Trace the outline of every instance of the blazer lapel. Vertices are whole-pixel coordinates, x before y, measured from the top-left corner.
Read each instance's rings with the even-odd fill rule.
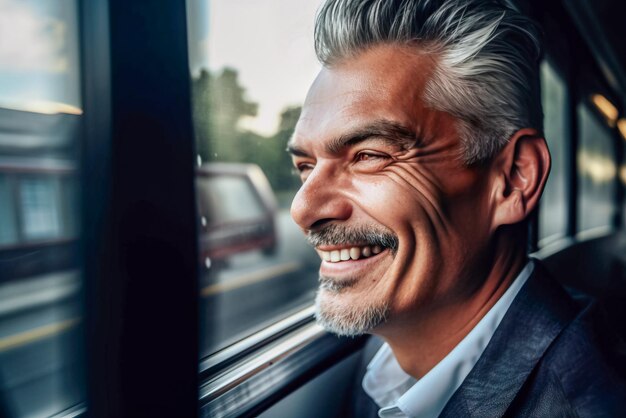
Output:
[[[445,407],[440,417],[474,416],[479,417],[501,417],[507,409],[536,365],[554,340],[560,333],[576,316],[577,310],[574,303],[564,290],[545,272],[539,263],[535,261],[535,269],[532,275],[516,297],[478,362]]]

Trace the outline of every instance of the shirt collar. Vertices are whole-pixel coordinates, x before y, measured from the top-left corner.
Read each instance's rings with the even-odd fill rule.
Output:
[[[422,378],[417,381],[402,370],[388,344],[384,344],[370,362],[362,383],[364,391],[382,408],[379,412],[379,417],[433,417],[438,415],[469,373],[480,357],[512,302],[519,291],[530,276],[534,267],[533,262],[529,261],[503,295],[479,322],[457,346]]]

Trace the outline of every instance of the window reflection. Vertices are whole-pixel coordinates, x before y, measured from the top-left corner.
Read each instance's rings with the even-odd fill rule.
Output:
[[[622,189],[621,216],[621,223],[622,227],[626,226],[626,143],[621,142],[621,163],[618,173]],[[618,121],[617,125],[619,133],[620,133],[619,138],[620,141],[626,141],[626,119],[621,117]]]
[[[28,178],[22,180],[19,187],[20,193],[20,198],[23,217],[25,239],[29,240],[50,238],[54,238],[59,236],[61,232],[59,217],[59,185],[57,179],[39,178]]]
[[[0,245],[6,245],[17,241],[17,225],[15,221],[16,217],[15,212],[15,208],[13,204],[13,196],[11,184],[10,184],[6,175],[0,174]]]
[[[287,0],[255,1],[204,0],[187,2],[188,10],[193,108],[198,163],[196,184],[200,238],[201,293],[202,355],[207,355],[279,319],[295,309],[312,302],[317,284],[318,257],[309,246],[289,215],[291,201],[301,182],[292,172],[291,158],[284,150],[297,122],[306,92],[320,67],[313,51],[313,24],[318,2],[295,2]]]
[[[550,149],[552,160],[551,172],[540,204],[539,231],[540,247],[548,241],[565,235],[566,231],[567,214],[565,190],[566,186],[566,162],[565,164],[567,138],[565,132],[566,95],[564,82],[548,62],[544,61],[541,66],[541,80],[542,102],[544,113],[544,133]]]
[[[200,242],[206,268],[215,271],[230,258],[245,252],[259,250],[268,256],[275,253],[278,239],[275,224],[277,208],[273,192],[262,171],[256,165],[229,163],[209,163],[198,169],[196,184],[201,225]]]
[[[587,106],[581,104],[578,108],[580,127],[581,140],[577,158],[577,165],[580,191],[578,199],[579,208],[578,229],[582,231],[600,227],[611,227],[614,210],[613,201],[614,197],[615,177],[618,171],[613,158],[613,137],[610,130],[604,125],[600,123],[598,119]]]
[[[77,5],[75,0],[40,1],[36,0],[0,0],[0,415],[12,417],[54,415],[81,402],[84,396],[78,338],[81,319],[78,296],[81,284],[78,262],[77,156],[81,109],[78,57]]]

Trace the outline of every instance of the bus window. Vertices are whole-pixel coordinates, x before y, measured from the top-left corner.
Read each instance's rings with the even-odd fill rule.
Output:
[[[82,279],[79,263],[78,239],[77,175],[81,105],[78,47],[78,2],[74,0],[41,1],[37,0],[0,0],[0,415],[10,417],[53,416],[80,406],[85,397],[80,334],[82,315],[80,296]]]
[[[313,24],[318,2],[299,3],[287,0],[238,1],[220,0],[187,1],[189,29],[189,50],[197,160],[196,188],[198,208],[200,287],[201,356],[207,356],[275,322],[292,312],[312,302],[317,284],[318,257],[290,218],[289,206],[301,182],[293,173],[290,157],[285,150],[299,116],[301,106],[309,86],[320,68],[313,50]]]
[[[56,238],[61,237],[60,213],[59,209],[60,203],[60,191],[58,179],[45,177],[39,178],[26,178],[20,181],[19,189],[20,191],[20,206],[24,225],[23,232],[26,240],[32,240]]]
[[[60,191],[60,209],[61,213],[60,220],[64,235],[73,238],[77,238],[79,233],[79,217],[77,217],[75,212],[79,206],[78,193],[78,179],[73,175],[66,175],[61,178],[60,183],[61,190]]]
[[[15,221],[16,217],[13,199],[12,187],[6,175],[0,174],[0,246],[10,244],[17,241],[17,225]]]
[[[622,145],[622,164],[620,168],[619,174],[621,182],[621,186],[624,191],[622,195],[622,228],[626,223],[626,198],[623,197],[626,195],[626,146]],[[622,137],[622,139],[626,140],[626,137]]]
[[[566,88],[562,79],[548,62],[544,61],[540,68],[542,100],[544,115],[544,133],[549,146],[552,158],[552,166],[550,175],[540,203],[539,226],[539,243],[540,247],[548,240],[564,236],[566,232],[567,212],[565,191],[566,187],[566,146],[567,140],[565,132]]]
[[[578,231],[586,231],[597,228],[609,228],[612,222],[614,210],[614,196],[615,178],[617,171],[613,156],[613,135],[607,126],[600,122],[599,118],[585,104],[578,104],[578,114],[580,125],[580,145],[577,155],[577,164],[579,183],[578,203],[579,207],[578,218]]]

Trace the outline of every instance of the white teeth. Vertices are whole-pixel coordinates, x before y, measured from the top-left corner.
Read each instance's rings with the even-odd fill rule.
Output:
[[[350,259],[350,250],[348,249],[344,249],[340,250],[340,257],[341,261],[346,261]]]
[[[366,258],[381,253],[383,249],[377,245],[375,246],[369,246],[345,248],[340,250],[324,251],[318,250],[322,259],[327,262],[335,263],[340,261],[357,260],[361,258]]]

